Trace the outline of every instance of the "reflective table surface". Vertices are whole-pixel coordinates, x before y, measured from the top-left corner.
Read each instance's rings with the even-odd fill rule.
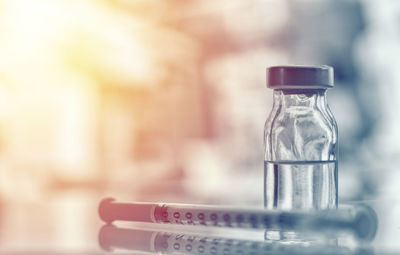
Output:
[[[397,200],[379,201],[363,201],[374,209],[378,217],[378,228],[376,238],[371,242],[360,243],[349,237],[341,237],[337,240],[321,243],[287,242],[280,242],[264,241],[264,231],[201,227],[196,229],[186,226],[161,225],[148,223],[116,222],[111,225],[104,224],[98,217],[98,205],[103,196],[97,194],[81,192],[55,194],[46,201],[39,203],[22,202],[3,203],[0,212],[0,254],[117,254],[121,253],[146,254],[158,253],[167,254],[398,254],[400,250],[400,205]]]

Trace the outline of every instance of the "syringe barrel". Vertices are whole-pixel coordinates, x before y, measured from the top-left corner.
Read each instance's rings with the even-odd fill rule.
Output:
[[[157,223],[166,223],[184,225],[195,225],[221,227],[244,228],[260,229],[269,228],[290,227],[289,221],[279,222],[279,221],[282,216],[282,212],[277,211],[255,210],[249,210],[229,208],[222,208],[210,206],[194,206],[184,205],[164,204],[156,207],[154,213],[154,217]]]
[[[337,236],[343,232],[351,234],[360,240],[369,241],[374,238],[377,228],[377,218],[375,213],[372,208],[364,205],[351,205],[341,206],[337,209],[324,210],[318,211],[286,211],[255,209],[246,209],[224,208],[216,206],[210,206],[183,204],[160,204],[138,203],[127,204],[121,203],[116,203],[109,199],[102,201],[99,208],[100,218],[107,222],[111,222],[115,220],[160,223],[169,224],[207,226],[237,228],[247,228],[254,229],[294,231],[311,234],[316,233],[328,236]]]
[[[237,228],[296,231],[311,234],[315,233],[322,234],[326,236],[337,236],[341,233],[350,233],[359,240],[370,241],[375,237],[377,226],[377,217],[373,209],[364,205],[342,205],[337,209],[317,211],[289,211],[267,210],[256,210],[230,209],[207,206],[196,206],[184,205],[164,204],[156,207],[154,213],[154,218],[157,223],[161,223],[187,225],[196,225],[222,227]]]

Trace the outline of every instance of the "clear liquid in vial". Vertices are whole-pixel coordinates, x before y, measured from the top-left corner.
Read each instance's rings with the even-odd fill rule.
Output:
[[[278,162],[270,161],[265,161],[264,168],[264,204],[266,209],[297,210],[319,210],[337,207],[337,160],[330,161],[282,161]]]

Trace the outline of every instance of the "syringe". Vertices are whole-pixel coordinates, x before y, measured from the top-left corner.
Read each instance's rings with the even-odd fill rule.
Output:
[[[373,209],[365,205],[345,205],[341,206],[337,209],[316,211],[280,211],[276,210],[227,208],[215,206],[183,204],[149,203],[117,203],[111,198],[107,198],[100,203],[99,210],[100,219],[108,223],[119,220],[124,221],[146,222],[171,224],[242,228],[258,229],[284,231],[292,231],[307,234],[315,234],[322,235],[326,237],[337,237],[343,233],[349,233],[356,237],[359,241],[371,241],[375,236],[377,228],[377,217]]]
[[[366,254],[353,251],[348,248],[330,244],[321,245],[321,244],[312,245],[292,244],[285,244],[277,242],[270,242],[250,240],[233,239],[222,237],[216,237],[185,233],[163,232],[155,230],[138,229],[118,228],[112,225],[104,225],[99,232],[99,244],[105,251],[113,251],[113,249],[156,253],[172,255],[179,254],[198,255],[202,254],[223,255],[237,255],[241,254],[262,255],[270,254],[279,255],[351,255]]]

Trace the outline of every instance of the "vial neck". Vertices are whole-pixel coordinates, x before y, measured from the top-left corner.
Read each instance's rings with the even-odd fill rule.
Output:
[[[314,90],[307,89],[309,90],[274,90],[274,103],[280,104],[279,105],[284,108],[295,107],[301,107],[320,108],[326,107],[326,90],[322,89]]]

